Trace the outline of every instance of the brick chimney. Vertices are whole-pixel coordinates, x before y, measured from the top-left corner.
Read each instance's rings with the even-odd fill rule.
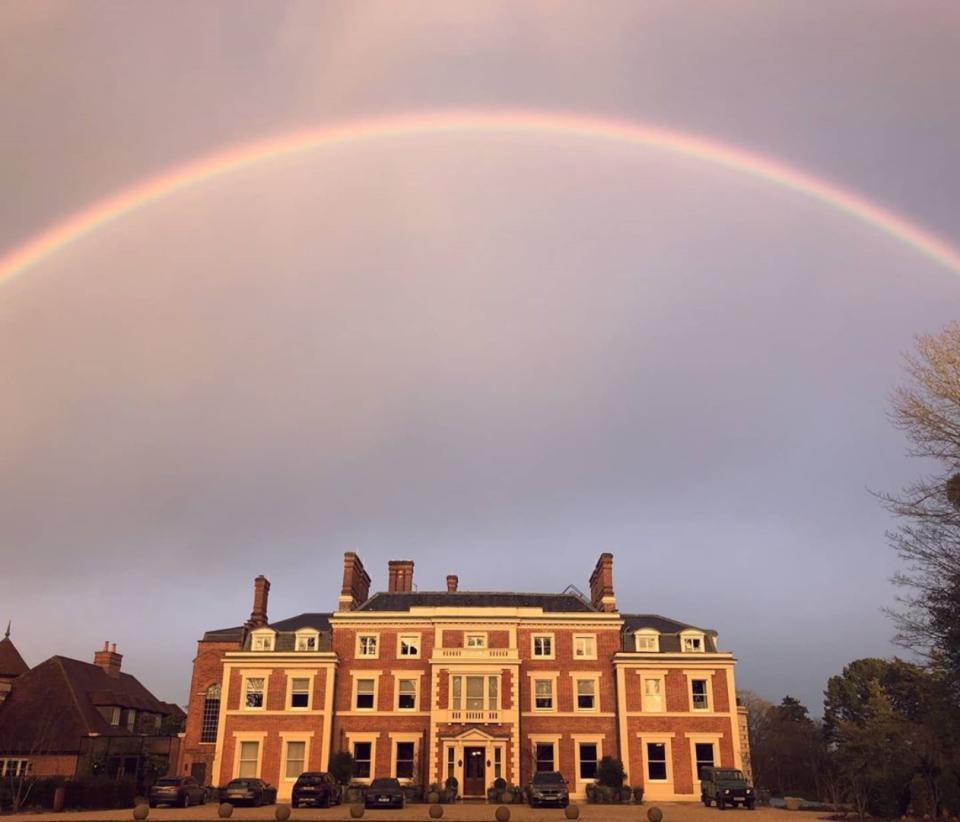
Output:
[[[103,649],[94,653],[94,664],[103,669],[111,677],[118,678],[120,674],[121,670],[122,655],[116,652],[116,643],[111,644],[105,640]]]
[[[414,562],[411,560],[392,560],[388,562],[389,577],[388,586],[388,592],[394,593],[401,592],[412,592],[413,580]]]
[[[616,611],[616,604],[613,585],[613,555],[609,553],[602,553],[590,578],[591,603],[596,609],[608,612]]]
[[[253,606],[250,617],[245,626],[248,629],[252,629],[265,626],[268,624],[267,612],[270,583],[264,575],[258,575],[254,581],[254,591]]]
[[[338,602],[338,611],[344,611],[353,610],[369,598],[370,579],[358,555],[353,552],[345,552],[344,557],[344,568],[342,589]]]
[[[458,575],[449,575],[446,577],[447,589],[447,593],[452,593],[457,592],[458,588]]]

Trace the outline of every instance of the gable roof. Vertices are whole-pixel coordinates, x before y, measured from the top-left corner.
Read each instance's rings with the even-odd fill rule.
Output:
[[[424,592],[378,592],[356,609],[357,611],[390,612],[408,611],[414,607],[492,608],[497,607],[524,608],[541,608],[545,613],[594,612],[594,608],[582,598],[574,594],[490,592],[446,591]]]
[[[8,697],[0,707],[0,752],[66,752],[79,750],[80,739],[93,733],[105,736],[127,736],[132,734],[125,728],[111,725],[100,713],[97,706],[117,706],[166,715],[170,713],[170,706],[159,700],[134,677],[124,672],[113,678],[97,665],[59,656],[53,656],[17,678]]]
[[[29,668],[10,638],[7,636],[0,640],[0,676],[9,677],[17,677],[27,672]]]

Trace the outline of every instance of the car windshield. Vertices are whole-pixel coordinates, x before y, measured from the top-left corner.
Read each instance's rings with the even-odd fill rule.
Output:
[[[227,787],[232,788],[239,788],[252,786],[253,782],[252,784],[249,780],[234,780],[229,783]]]
[[[297,780],[302,784],[319,784],[323,782],[325,775],[321,773],[303,773]]]
[[[564,780],[562,776],[559,772],[539,772],[534,776],[533,783],[536,784],[563,784]]]
[[[390,778],[381,778],[373,780],[371,784],[371,789],[381,789],[400,788],[399,783],[396,779]]]
[[[744,778],[742,771],[731,769],[719,769],[714,772],[716,780],[743,780]]]
[[[157,780],[155,784],[158,786],[176,786],[180,784],[181,780],[177,778],[162,778]]]

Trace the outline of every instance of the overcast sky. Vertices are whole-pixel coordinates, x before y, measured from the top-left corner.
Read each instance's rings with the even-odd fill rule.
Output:
[[[572,582],[584,590],[598,553],[613,551],[616,595],[622,610],[656,613],[718,630],[721,646],[739,657],[738,684],[774,701],[789,692],[819,712],[826,679],[855,657],[891,654],[894,557],[883,536],[891,524],[869,490],[896,490],[921,471],[885,415],[913,337],[958,318],[960,279],[890,236],[796,193],[694,160],[581,138],[527,135],[421,135],[340,147],[258,166],[194,188],[112,223],[0,288],[0,615],[31,665],[57,653],[88,660],[105,639],[117,642],[126,668],[164,699],[185,701],[195,641],[204,630],[239,624],[249,615],[255,574],[271,578],[271,618],[336,607],[344,550],[357,550],[381,590],[389,558],[413,558],[418,588],[442,589],[446,573],[459,573],[462,589],[559,591]],[[113,190],[227,145],[355,117],[461,107],[560,110],[645,122],[762,152],[848,187],[960,245],[960,6],[954,2],[703,2],[63,3],[5,1],[0,9],[0,253]]]

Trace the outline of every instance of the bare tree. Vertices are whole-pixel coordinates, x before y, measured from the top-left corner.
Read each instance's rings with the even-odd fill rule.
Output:
[[[37,760],[56,752],[54,742],[58,737],[58,731],[65,712],[61,710],[55,710],[48,705],[32,717],[28,727],[10,727],[9,723],[0,728],[0,751],[4,751],[3,758],[9,760],[27,761],[27,766],[12,768],[8,765],[0,776],[10,795],[14,814],[25,807],[38,780],[35,773]]]

